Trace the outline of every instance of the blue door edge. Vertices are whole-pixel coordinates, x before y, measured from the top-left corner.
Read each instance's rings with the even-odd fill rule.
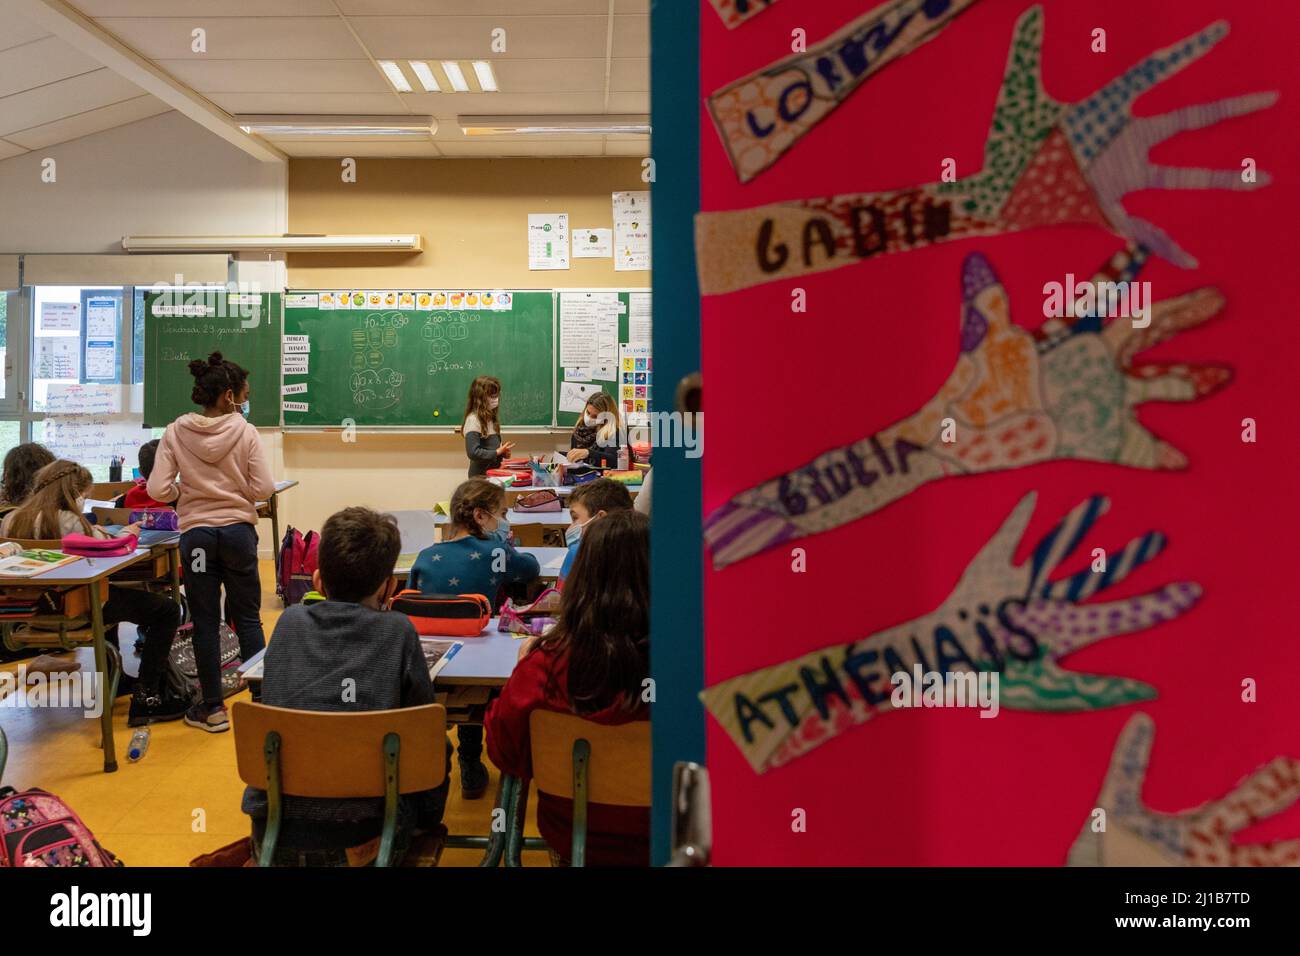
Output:
[[[700,207],[699,156],[699,4],[654,0],[651,10],[652,223],[653,357],[659,411],[670,411],[677,382],[700,369],[700,314],[694,238],[694,218]],[[651,540],[651,675],[653,679],[651,864],[664,865],[671,852],[672,768],[680,760],[704,762],[704,713],[698,696],[703,687],[702,530],[701,457],[687,457],[685,448],[655,448]]]

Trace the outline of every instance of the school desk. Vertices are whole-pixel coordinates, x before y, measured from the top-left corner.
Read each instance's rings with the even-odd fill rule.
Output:
[[[161,578],[161,561],[165,566],[174,599],[179,599],[179,564],[178,545],[175,541],[139,549],[130,554],[114,557],[83,558],[32,577],[0,577],[0,594],[11,590],[39,588],[43,591],[86,589],[96,671],[100,680],[99,692],[103,705],[100,717],[102,747],[104,755],[104,773],[117,771],[112,711],[122,667],[119,653],[114,649],[116,664],[110,679],[109,650],[103,618],[103,608],[110,578],[130,576],[135,580],[155,580]],[[58,632],[51,632],[54,644],[26,642],[14,638],[15,629],[27,620],[5,620],[0,626],[5,645],[14,650],[27,646],[56,646]],[[84,630],[85,614],[66,617],[41,615],[43,621],[73,625],[81,621],[80,627],[69,626],[69,630]],[[146,565],[140,578],[130,574],[138,565]],[[147,562],[155,562],[152,571],[147,569]]]
[[[566,485],[553,487],[545,486],[522,486],[516,487],[512,485],[504,489],[506,493],[511,499],[532,492],[542,490],[553,490],[562,498],[571,495],[578,486]],[[630,494],[634,497],[639,493],[643,485],[625,485]]]
[[[451,522],[449,516],[424,510],[397,510],[386,512],[396,518],[402,538],[402,554],[416,553],[440,538],[442,530]],[[556,530],[562,533],[572,521],[569,510],[535,513],[525,513],[509,509],[507,513],[507,518],[521,545],[532,547],[542,546],[544,531]]]

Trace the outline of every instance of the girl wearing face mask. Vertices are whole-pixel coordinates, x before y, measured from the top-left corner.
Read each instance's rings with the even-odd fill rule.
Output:
[[[139,676],[134,683],[127,724],[134,726],[180,719],[191,702],[178,696],[168,687],[164,678],[166,659],[181,619],[180,605],[166,595],[110,584],[103,610],[103,621],[106,627],[125,621],[135,623],[144,642],[140,654]],[[82,534],[100,538],[112,537],[105,530],[88,522],[83,513],[85,499],[92,485],[92,476],[88,470],[72,461],[55,460],[35,473],[29,494],[21,506],[8,514],[0,525],[0,533],[7,537],[30,539],[59,539],[70,534]],[[138,534],[140,526],[133,524],[124,529],[125,533]]]
[[[469,465],[468,476],[472,478],[486,475],[488,470],[499,467],[501,462],[508,456],[515,443],[501,441],[498,411],[502,387],[496,378],[489,376],[479,376],[471,383],[462,428]]]
[[[628,437],[622,425],[617,403],[612,397],[601,391],[590,397],[584,409],[582,420],[577,423],[571,437],[571,448],[567,456],[571,462],[585,462],[596,467],[617,468],[620,451],[628,446]]]
[[[183,415],[167,427],[156,453],[154,466],[146,484],[147,494],[158,502],[177,502],[186,593],[194,623],[194,645],[202,697],[185,716],[186,723],[212,733],[230,729],[222,694],[219,628],[222,617],[221,591],[224,586],[226,611],[239,638],[244,661],[266,646],[260,615],[261,587],[258,567],[256,502],[268,500],[276,487],[256,428],[246,420],[250,391],[247,371],[215,351],[205,360],[193,360],[188,367],[195,380],[191,398],[203,411]]]
[[[539,562],[534,556],[516,551],[512,545],[506,515],[506,495],[501,487],[483,478],[471,478],[457,488],[450,502],[450,523],[442,540],[421,551],[411,569],[408,586],[427,594],[481,594],[489,598],[495,614],[501,589],[507,584],[532,582],[540,575]],[[458,751],[462,794],[467,800],[483,796],[488,784],[488,774],[482,762],[482,726],[460,724],[458,731]]]

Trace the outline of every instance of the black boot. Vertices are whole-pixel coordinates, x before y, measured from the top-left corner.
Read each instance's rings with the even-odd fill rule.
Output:
[[[128,727],[135,727],[155,723],[177,720],[183,717],[189,705],[189,701],[177,696],[168,689],[160,680],[152,693],[147,692],[143,683],[137,683],[133,693],[128,716]]]

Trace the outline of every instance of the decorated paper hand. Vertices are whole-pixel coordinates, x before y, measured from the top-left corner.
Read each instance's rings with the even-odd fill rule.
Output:
[[[985,145],[984,167],[970,176],[897,191],[853,194],[778,203],[744,210],[701,214],[697,219],[697,253],[702,293],[715,294],[841,267],[880,254],[905,251],[938,242],[1061,224],[1094,224],[1145,245],[1157,255],[1186,268],[1197,262],[1158,227],[1128,214],[1121,203],[1126,194],[1144,189],[1251,189],[1270,182],[1264,172],[1245,182],[1243,171],[1161,167],[1149,162],[1148,150],[1180,132],[1207,127],[1273,105],[1277,93],[1257,93],[1184,108],[1154,117],[1133,117],[1135,99],[1201,57],[1229,32],[1223,20],[1172,46],[1156,52],[1086,98],[1070,104],[1055,100],[1043,90],[1040,68],[1043,12],[1034,6],[1016,24],[1006,72]]]
[[[1136,597],[1104,603],[1087,603],[1098,593],[1117,584],[1164,549],[1165,537],[1153,530],[1105,556],[1104,567],[1095,563],[1055,581],[1050,576],[1080,545],[1109,502],[1097,495],[1080,504],[1038,542],[1025,564],[1013,565],[1013,557],[1034,509],[1035,494],[1027,495],[967,568],[951,595],[935,612],[851,643],[820,650],[719,683],[703,691],[700,698],[759,773],[792,760],[850,727],[894,708],[892,674],[913,674],[915,668],[975,684],[981,671],[998,674],[998,706],[1032,711],[1084,711],[1155,698],[1155,689],[1130,678],[1083,674],[1060,667],[1061,658],[1101,640],[1140,631],[1183,614],[1200,598],[1198,585],[1178,582]]]
[[[930,481],[951,476],[1024,467],[1052,459],[1094,460],[1147,469],[1178,469],[1187,463],[1181,452],[1152,435],[1136,420],[1135,407],[1146,400],[1192,402],[1229,382],[1231,370],[1221,365],[1133,364],[1135,354],[1211,318],[1224,304],[1217,290],[1203,289],[1155,304],[1142,303],[1142,317],[1102,319],[1097,315],[1099,301],[1110,306],[1117,291],[1142,289],[1131,281],[1147,256],[1141,248],[1131,248],[1114,256],[1083,288],[1070,318],[1050,320],[1034,333],[1011,323],[1006,293],[984,256],[974,252],[963,262],[959,352],[955,370],[936,395],[914,415],[856,443],[828,451],[807,464],[735,496],[705,519],[705,538],[718,568],[797,538],[829,530],[872,513]]]
[[[1137,714],[1130,719],[1120,734],[1096,807],[1105,811],[1104,830],[1093,830],[1102,821],[1092,814],[1068,853],[1067,864],[1078,866],[1300,866],[1300,839],[1264,844],[1234,844],[1234,834],[1262,819],[1278,814],[1300,800],[1300,760],[1280,756],[1249,775],[1227,796],[1181,813],[1160,813],[1148,809],[1141,798],[1154,736],[1154,723],[1147,714]]]

